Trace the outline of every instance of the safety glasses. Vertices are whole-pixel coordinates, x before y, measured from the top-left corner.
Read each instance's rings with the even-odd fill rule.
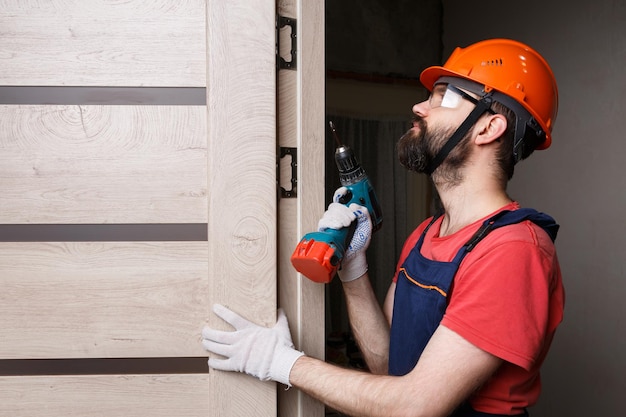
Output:
[[[469,101],[475,105],[480,101],[464,91],[451,84],[439,84],[434,87],[429,99],[429,104],[431,108],[442,107],[454,109],[458,107],[462,100],[466,100]],[[488,109],[489,112],[493,114],[493,110]]]

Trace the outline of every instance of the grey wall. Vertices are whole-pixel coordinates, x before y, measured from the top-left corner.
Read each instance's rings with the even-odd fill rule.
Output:
[[[626,276],[624,259],[626,254],[626,174],[626,140],[624,133],[626,108],[626,3],[610,0],[585,1],[573,0],[526,0],[515,4],[507,1],[483,3],[455,0],[444,0],[443,36],[444,58],[456,47],[490,37],[507,37],[526,42],[542,53],[551,64],[559,85],[560,105],[551,148],[537,153],[519,165],[510,187],[511,194],[523,203],[553,215],[562,226],[557,243],[567,293],[565,321],[558,332],[543,372],[544,392],[539,404],[530,412],[533,417],[624,416],[624,389],[626,383]]]
[[[399,77],[416,77],[425,66],[440,58],[441,0],[422,0],[418,3],[413,0],[331,0],[325,2],[326,48],[326,66],[330,71]]]

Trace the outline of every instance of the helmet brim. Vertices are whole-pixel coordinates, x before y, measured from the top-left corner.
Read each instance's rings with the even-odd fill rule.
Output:
[[[422,71],[420,75],[420,83],[431,92],[433,88],[435,83],[439,78],[448,76],[453,77],[463,78],[472,81],[470,78],[459,73],[445,68],[440,66],[431,66]]]

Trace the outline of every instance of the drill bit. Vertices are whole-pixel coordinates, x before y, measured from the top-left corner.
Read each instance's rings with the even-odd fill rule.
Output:
[[[337,143],[337,146],[341,148],[342,144],[337,134],[334,123],[333,121],[329,121],[330,128],[334,138]]]

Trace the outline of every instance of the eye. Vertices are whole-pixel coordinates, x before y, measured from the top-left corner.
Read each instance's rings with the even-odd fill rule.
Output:
[[[442,101],[446,92],[446,86],[441,84],[436,86],[435,86],[430,96],[429,100],[429,104],[431,108],[435,108],[440,106],[442,105]]]

